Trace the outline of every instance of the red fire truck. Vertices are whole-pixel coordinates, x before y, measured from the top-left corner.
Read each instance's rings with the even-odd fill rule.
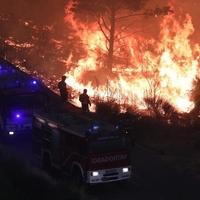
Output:
[[[103,183],[124,180],[131,178],[132,173],[129,138],[126,130],[117,125],[111,125],[104,122],[99,123],[88,118],[80,115],[69,113],[70,112],[60,113],[55,112],[53,113],[34,114],[33,121],[34,150],[40,158],[45,168],[55,167],[74,176],[79,177],[79,180],[85,183],[92,184]]]

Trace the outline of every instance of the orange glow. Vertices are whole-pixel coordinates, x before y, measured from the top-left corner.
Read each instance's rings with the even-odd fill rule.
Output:
[[[114,76],[110,76],[105,70],[103,59],[106,49],[106,40],[103,34],[98,28],[98,24],[88,25],[81,23],[74,18],[73,13],[70,12],[70,3],[66,10],[66,15],[65,20],[72,25],[81,39],[87,54],[86,56],[78,61],[77,66],[66,73],[68,85],[78,92],[82,92],[84,88],[88,88],[88,94],[93,97],[97,96],[103,99],[113,98],[120,104],[124,104],[142,109],[146,108],[144,100],[149,90],[154,90],[154,94],[166,100],[170,103],[180,112],[188,112],[194,107],[194,103],[190,100],[190,95],[193,89],[193,82],[198,75],[199,57],[200,49],[198,44],[191,44],[190,37],[194,31],[191,17],[186,14],[184,21],[178,20],[174,13],[164,16],[160,26],[160,30],[159,39],[155,39],[147,40],[139,36],[132,35],[118,41],[118,46],[125,44],[127,55],[124,59],[124,63],[116,62],[112,70]],[[116,51],[116,56],[121,56],[122,48]],[[128,36],[126,32],[123,32],[124,36]],[[68,58],[68,65],[72,61]]]
[[[27,43],[17,43],[13,40],[12,39],[11,37],[10,39],[8,39],[4,41],[5,43],[6,44],[10,46],[13,46],[17,48],[31,48],[35,45],[25,42]]]

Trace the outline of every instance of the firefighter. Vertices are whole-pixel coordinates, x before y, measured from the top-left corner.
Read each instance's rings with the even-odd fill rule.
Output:
[[[58,87],[59,89],[62,102],[64,103],[68,102],[68,95],[67,86],[65,82],[66,78],[66,76],[62,76],[62,80],[58,83]]]
[[[85,114],[85,112],[89,112],[89,104],[91,107],[91,103],[88,95],[87,94],[87,89],[84,89],[82,94],[80,94],[79,99],[79,101],[81,102],[82,108],[82,110]]]

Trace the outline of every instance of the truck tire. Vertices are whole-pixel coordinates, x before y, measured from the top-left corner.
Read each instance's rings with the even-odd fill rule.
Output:
[[[83,184],[83,179],[80,169],[77,167],[73,167],[71,175],[72,175],[72,185],[74,185],[76,187],[81,187]]]
[[[51,163],[51,159],[49,153],[44,153],[42,159],[42,167],[45,171],[50,172],[52,167]]]

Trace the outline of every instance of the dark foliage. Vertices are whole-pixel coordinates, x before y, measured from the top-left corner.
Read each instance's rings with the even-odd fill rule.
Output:
[[[195,87],[195,88],[192,93],[192,100],[194,101],[195,105],[195,106],[191,113],[193,114],[193,117],[197,117],[199,113],[200,109],[200,79],[198,78],[197,78],[194,83]]]
[[[165,100],[160,97],[146,97],[144,100],[149,111],[151,115],[157,118],[162,118],[171,119],[177,116],[178,114],[176,110],[169,102]]]
[[[120,10],[124,9],[128,9],[133,11],[137,11],[143,8],[145,4],[148,0],[133,0],[135,1],[129,0],[98,0],[94,1],[86,0],[73,0],[74,4],[73,11],[78,13],[83,12],[85,12],[89,14],[95,14],[102,13],[100,14],[107,13],[107,15],[109,11],[113,9]]]
[[[96,104],[96,112],[99,116],[103,116],[105,118],[115,118],[118,114],[119,116],[120,111],[120,107],[114,100],[110,100],[108,101],[97,101]]]

